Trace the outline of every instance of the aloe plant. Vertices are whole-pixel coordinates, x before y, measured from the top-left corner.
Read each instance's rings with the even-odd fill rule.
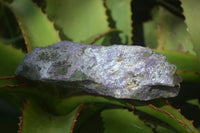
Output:
[[[37,133],[41,133],[46,132],[50,133],[83,132],[98,132],[115,133],[119,132],[136,133],[146,132],[165,133],[186,132],[191,133],[195,133],[199,132],[200,123],[199,118],[200,111],[199,96],[200,66],[199,62],[200,56],[199,44],[200,28],[197,23],[199,19],[198,13],[200,9],[199,1],[193,0],[189,2],[185,0],[177,0],[173,1],[169,0],[145,1],[142,4],[136,0],[57,0],[39,1],[23,0],[0,0],[0,7],[1,26],[0,31],[0,86],[1,114],[0,126],[2,132]],[[46,46],[62,40],[68,40],[76,42],[82,42],[97,45],[110,45],[117,43],[127,45],[135,45],[138,36],[144,39],[141,44],[165,55],[169,61],[177,66],[177,72],[183,79],[181,86],[181,91],[179,97],[168,99],[158,99],[146,102],[124,99],[119,99],[83,93],[76,89],[61,88],[53,85],[30,81],[21,77],[15,76],[14,72],[19,63],[26,53],[39,46]],[[145,11],[144,18],[148,18],[141,21],[140,19]],[[144,28],[142,31],[134,25]],[[147,3],[151,6],[146,7]]]

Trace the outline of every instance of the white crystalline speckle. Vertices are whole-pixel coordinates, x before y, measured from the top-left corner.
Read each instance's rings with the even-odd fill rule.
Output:
[[[147,48],[136,46],[115,45],[111,46],[95,46],[63,41],[49,46],[44,48],[39,48],[35,49],[23,59],[16,72],[17,75],[20,75],[33,80],[51,81],[62,82],[61,86],[68,86],[65,83],[72,81],[77,83],[76,85],[80,87],[83,86],[86,91],[98,93],[98,94],[112,96],[118,98],[127,98],[143,100],[148,100],[161,97],[173,97],[177,95],[179,91],[179,84],[181,80],[176,74],[176,66],[173,65],[167,62],[166,57]],[[80,82],[82,81],[90,81],[88,82]]]
[[[45,63],[42,62],[37,64],[44,67],[41,67],[40,74],[41,72],[41,78],[46,79],[48,79],[50,76],[48,72],[48,70],[52,64],[51,62]]]

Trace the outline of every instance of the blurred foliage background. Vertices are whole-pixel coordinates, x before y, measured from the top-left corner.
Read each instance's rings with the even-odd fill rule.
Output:
[[[0,68],[0,131],[8,133],[18,132],[21,133],[41,133],[45,132],[52,133],[76,132],[81,133],[88,132],[86,133],[94,132],[119,133],[123,132],[132,133],[150,132],[161,133],[173,133],[177,132],[184,133],[194,133],[199,132],[200,126],[200,106],[199,102],[200,90],[200,66],[199,62],[200,56],[200,28],[199,24],[200,0],[106,0],[4,0],[0,0]],[[156,51],[165,55],[169,61],[177,66],[177,74],[183,78],[180,94],[176,98],[162,99],[158,99],[146,102],[124,99],[118,99],[90,94],[81,91],[74,88],[72,90],[51,85],[30,81],[21,77],[16,77],[14,72],[19,63],[26,53],[30,52],[33,48],[41,46],[46,46],[62,40],[69,40],[75,42],[79,42],[96,45],[103,45],[107,46],[115,44],[134,45],[139,45],[151,48]]]

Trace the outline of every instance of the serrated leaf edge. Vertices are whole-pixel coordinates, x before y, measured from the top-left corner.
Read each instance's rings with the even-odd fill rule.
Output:
[[[168,112],[164,110],[162,110],[156,107],[152,104],[149,104],[148,107],[152,108],[152,109],[163,113],[167,115],[171,118],[175,120],[179,123],[186,129],[192,133],[195,133],[189,128],[188,127],[183,121],[182,121],[178,119]],[[171,106],[171,108],[172,108],[172,107]]]
[[[12,12],[16,18],[17,21],[22,33],[24,37],[25,42],[27,50],[28,52],[32,51],[30,49],[29,43],[28,45],[28,40],[24,30],[23,25],[20,19],[17,14],[13,8],[9,3],[5,2],[2,3],[5,4]]]
[[[18,76],[13,75],[15,76],[6,76],[0,77],[0,81],[1,80],[14,79],[18,78]]]
[[[130,24],[131,33],[129,34],[130,38],[130,43],[133,44],[133,35],[134,37],[133,32],[133,28],[134,30],[133,25],[133,18],[132,20],[133,13],[131,9],[131,6],[132,0],[130,0],[130,4],[129,2],[131,12],[130,16],[129,16],[131,21]],[[107,12],[109,8],[108,8],[106,4],[106,0],[103,0],[103,4],[105,8],[105,12]],[[114,28],[112,27],[110,27],[110,23],[109,20],[110,16],[106,13],[107,18],[107,22],[109,26],[110,28]]]
[[[200,72],[191,72],[184,70],[180,71],[177,71],[177,74],[184,73],[193,74],[200,75]]]
[[[1,91],[1,89],[12,88],[25,87],[27,87],[27,84],[23,83],[25,84],[12,85],[1,86],[0,89]]]
[[[179,112],[183,118],[187,120],[192,124],[193,128],[195,128],[193,124],[194,122],[194,120],[188,120],[185,116],[181,114],[181,109],[179,109],[181,108],[177,109],[170,105],[170,103],[166,100],[161,99],[161,101],[167,104],[170,108]]]
[[[99,33],[93,40],[89,42],[89,44],[93,44],[101,38],[106,35],[112,32],[116,32],[114,31],[118,32],[122,32],[122,31],[115,29],[109,28],[108,30],[102,33]]]
[[[55,28],[55,22],[51,21],[48,17],[47,13],[43,12],[41,8],[35,3],[31,0],[31,1],[35,6],[36,7],[39,9],[43,16],[44,15],[46,18],[51,24],[54,30],[56,31],[58,39],[59,39],[60,42],[61,40],[61,39],[59,35],[59,33],[60,31]]]
[[[18,118],[20,122],[19,121],[18,126],[19,128],[18,133],[22,133],[23,120],[24,116],[24,110],[26,105],[27,107],[27,103],[24,102],[24,108],[21,108],[22,115],[18,117]]]
[[[28,53],[31,51],[31,50],[28,39],[23,27],[24,27],[20,19],[17,14],[13,8],[10,4],[6,2],[1,2],[3,3],[11,10],[14,15],[15,16],[20,28],[22,33],[24,37],[25,42]],[[34,4],[36,8],[40,10],[41,14],[46,17],[46,18],[50,23],[55,31],[56,31],[59,42],[61,40],[59,35],[59,31],[55,29],[55,27],[54,22],[50,21],[47,15],[48,14],[43,13],[41,8],[31,0],[29,1],[32,2],[33,6]]]
[[[70,133],[73,133],[73,130],[75,126],[75,124],[77,121],[78,116],[79,116],[81,111],[84,104],[83,102],[79,107],[77,111],[73,120],[72,125],[70,131]]]

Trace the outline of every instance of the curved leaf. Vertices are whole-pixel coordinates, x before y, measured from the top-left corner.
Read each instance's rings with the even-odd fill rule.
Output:
[[[153,102],[153,106],[151,105],[150,104],[151,108],[157,107],[157,110],[159,110],[167,114],[168,112],[171,116],[170,117],[174,119],[183,125],[185,129],[186,129],[191,132],[198,132],[197,128],[196,130],[192,123],[192,121],[188,120],[181,114],[180,110],[174,108],[166,102],[159,100],[160,101],[156,100],[158,101]]]
[[[25,100],[30,98],[35,99],[35,100],[40,102],[41,105],[43,105],[49,109],[49,111],[53,112],[55,113],[54,109],[56,104],[60,101],[59,100],[58,97],[53,96],[47,93],[43,92],[40,91],[35,88],[31,87],[24,83],[19,84],[18,81],[14,81],[14,83],[2,86],[0,86],[0,96],[3,97],[5,96],[7,100],[8,101],[12,104],[17,107],[17,110]],[[7,96],[11,97],[8,100]]]
[[[156,118],[166,123],[170,126],[174,128],[177,131],[183,133],[199,133],[199,131],[195,128],[191,122],[191,121],[188,120],[179,112],[180,111],[173,108],[169,105],[166,103],[162,102],[158,100],[156,101],[150,102],[154,104],[150,104],[146,105],[139,103],[135,103],[133,104],[136,110],[138,110],[150,115],[151,116]]]
[[[42,110],[42,109],[37,103],[32,100],[28,100],[28,101],[25,105],[23,112],[23,116],[22,116],[20,125],[21,127],[22,133],[63,133],[69,132],[68,133],[73,131],[74,122],[76,121],[77,116],[80,111],[81,107],[80,106],[74,109],[73,111],[66,115],[62,116],[56,116],[52,114],[48,113],[48,111]]]
[[[34,48],[40,46],[46,46],[53,43],[60,41],[57,31],[55,30],[53,25],[48,19],[46,15],[30,0],[12,0],[14,1],[10,4],[6,4],[13,12],[16,17],[22,32],[26,43],[28,52],[29,52]]]
[[[74,133],[103,133],[104,127],[103,129],[103,124],[101,116],[100,117],[101,111],[108,105],[105,103],[95,103],[91,104],[84,104],[84,106],[81,111],[81,113],[77,120],[77,122],[74,128]]]
[[[158,40],[159,34],[157,22],[158,20],[158,15],[155,13],[153,12],[156,12],[155,9],[152,12],[153,16],[153,20],[149,20],[149,21],[143,23],[144,31],[144,37],[145,45],[148,47],[155,49],[158,47]]]
[[[66,99],[63,99],[58,105],[57,103],[56,109],[55,109],[58,114],[65,114],[71,111],[82,103],[105,103],[112,104],[125,107],[126,105],[127,104],[122,104],[124,103],[120,100],[112,98],[108,98],[100,96],[87,95],[84,95],[80,96],[73,96]]]
[[[106,16],[105,11],[103,4],[103,1],[99,0],[56,0],[58,1],[52,0],[48,0],[47,3],[46,11],[49,17],[54,21],[57,26],[64,34],[68,39],[73,41],[76,42],[80,42],[85,40],[97,34],[102,33],[108,30],[110,30],[109,29]]]
[[[122,31],[123,32],[119,35],[121,39],[121,43],[131,45],[132,43],[132,23],[131,16],[132,18],[131,5],[131,0],[117,0],[119,1],[113,0],[105,0],[106,6],[110,12],[110,16],[109,16],[114,22],[114,27],[111,27]]]
[[[109,29],[109,30],[103,33],[100,33],[96,35],[92,36],[84,41],[82,41],[82,43],[89,44],[93,44],[97,42],[98,44],[98,40],[100,42],[103,40],[99,40],[103,38],[105,40],[106,40],[106,37],[110,37],[110,35],[118,33],[121,33],[122,31],[115,29]],[[108,39],[108,42],[105,41],[101,44],[105,46],[107,45],[110,45],[110,39]]]
[[[188,33],[186,30],[187,27],[183,19],[173,14],[164,8],[162,7],[157,7],[152,10],[152,14],[153,20],[149,21],[144,23],[144,36],[146,45],[152,48],[162,49],[167,50],[176,50],[180,52],[191,52],[189,53],[195,55],[192,44],[190,35]]]
[[[167,128],[163,126],[158,125],[157,127],[156,125],[156,130],[155,128],[156,133],[177,133],[177,132],[169,128]]]
[[[39,102],[46,107],[52,112],[58,115],[63,115],[67,114],[72,111],[77,107],[83,103],[87,104],[88,103],[102,103],[111,104],[123,107],[126,107],[126,104],[122,101],[121,100],[112,98],[99,96],[89,95],[84,95],[76,96],[76,95],[68,97],[69,98],[60,98],[56,96],[53,96],[46,92],[41,92],[42,88],[39,89],[41,89],[40,91],[34,88],[32,88],[26,85],[22,84],[22,87],[19,83],[19,85],[16,85],[0,86],[0,93],[3,94],[12,93],[20,96],[19,98],[24,100],[30,97]]]
[[[182,2],[182,6],[184,11],[185,20],[188,27],[188,29],[187,29],[191,36],[194,48],[194,52],[195,51],[197,55],[199,60],[200,60],[200,37],[199,39],[200,34],[200,30],[199,23],[200,19],[199,15],[200,9],[200,1],[198,0],[179,0]]]
[[[11,46],[5,45],[1,43],[0,44],[0,61],[2,62],[0,66],[0,77],[3,76],[10,76],[14,75],[14,73],[18,65],[24,56],[25,54],[21,51],[16,49]]]
[[[176,65],[177,67],[177,73],[182,77],[184,82],[194,82],[199,83],[200,79],[200,63],[198,61],[197,57],[188,53],[187,54],[175,51],[159,50],[154,50],[166,56],[168,61],[171,63]]]
[[[151,129],[144,124],[144,122],[139,119],[138,116],[134,115],[133,112],[129,112],[128,110],[122,109],[107,109],[109,110],[104,110],[101,114],[101,115],[103,119],[105,129],[104,133],[152,133]]]
[[[187,103],[198,107],[200,110],[200,106],[199,101],[198,99],[190,99],[192,100],[188,100]]]

